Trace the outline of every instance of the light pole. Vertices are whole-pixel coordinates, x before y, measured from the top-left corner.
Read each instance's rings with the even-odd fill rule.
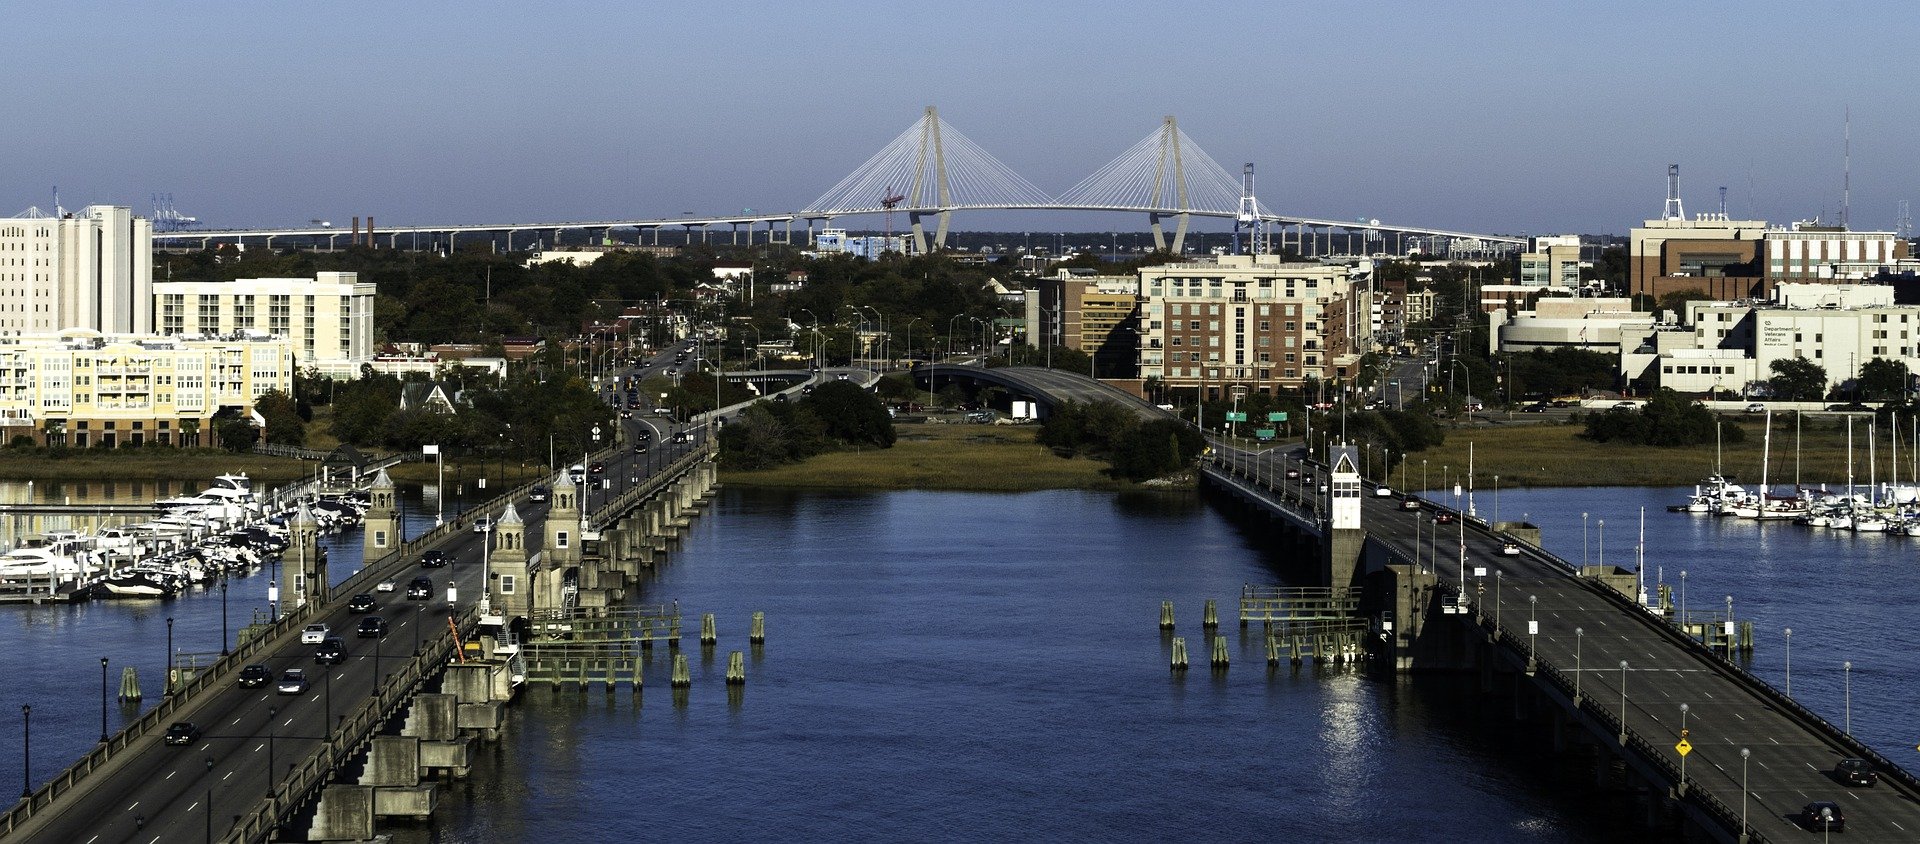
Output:
[[[100,661],[101,669],[101,731],[100,742],[105,743],[109,738],[107,728],[107,709],[108,669],[109,661],[108,657],[102,657]]]
[[[1741,827],[1739,840],[1743,842],[1747,840],[1748,828],[1748,804],[1749,800],[1748,781],[1748,760],[1750,756],[1750,750],[1743,747],[1741,751],[1742,763],[1742,787],[1743,791],[1742,800]]]
[[[277,706],[269,706],[268,734],[269,764],[267,769],[268,787],[268,798],[272,799],[275,795],[275,783],[274,779],[275,761],[275,722],[278,710]]]
[[[228,655],[230,651],[229,644],[228,605],[227,601],[229,573],[227,569],[222,569],[220,585],[221,589],[222,611],[222,645],[221,652],[223,656]]]
[[[213,834],[213,820],[212,787],[210,783],[206,791],[206,804],[204,809],[206,830],[206,843],[210,844],[214,841]],[[214,767],[214,761],[210,756],[205,759],[206,770],[210,774]]]
[[[1850,683],[1851,661],[1843,661],[1844,712],[1843,730],[1851,736],[1851,706]]]
[[[1604,519],[1596,519],[1597,527],[1597,537],[1598,545],[1597,564],[1604,569]]]
[[[1791,643],[1792,627],[1784,628],[1785,644],[1785,692],[1787,696],[1791,697]]]
[[[1627,681],[1629,666],[1628,661],[1622,659],[1619,663],[1621,674],[1620,688],[1621,692],[1620,723],[1619,740],[1622,745],[1626,744],[1628,731],[1627,724]]]
[[[31,798],[30,749],[31,736],[30,725],[31,705],[22,705],[21,709],[23,720],[23,783],[22,798]]]
[[[1538,628],[1537,617],[1537,595],[1529,595],[1529,649],[1527,670],[1530,675],[1535,669],[1535,646]]]
[[[1686,703],[1680,704],[1681,718],[1680,741],[1687,742],[1688,734],[1686,724],[1690,706]],[[1678,788],[1683,796],[1687,787],[1686,770],[1687,754],[1681,754],[1680,761],[1680,775]]]
[[[1686,617],[1686,583],[1688,574],[1687,570],[1680,570],[1680,620],[1683,632],[1691,636],[1690,628],[1688,627]]]
[[[1576,710],[1582,700],[1581,687],[1581,665],[1582,645],[1584,633],[1583,628],[1577,626],[1575,630],[1576,638],[1576,661],[1574,702]]]
[[[165,619],[167,628],[167,636],[166,661],[164,667],[165,673],[163,677],[164,690],[166,694],[171,694],[173,690],[173,632],[174,618],[170,616]]]
[[[1589,541],[1589,513],[1582,511],[1583,533],[1583,550],[1582,565],[1583,569],[1588,565]]]
[[[1494,517],[1494,523],[1497,527],[1500,521],[1499,512],[1499,475],[1495,473],[1492,477],[1493,485]]]
[[[1725,601],[1727,612],[1726,625],[1724,629],[1727,638],[1726,649],[1726,655],[1729,662],[1733,661],[1735,652],[1734,633],[1733,600],[1731,595],[1727,595]]]

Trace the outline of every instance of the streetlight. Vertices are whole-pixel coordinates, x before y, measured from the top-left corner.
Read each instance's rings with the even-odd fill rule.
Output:
[[[1784,628],[1785,642],[1785,694],[1791,698],[1791,643],[1792,627]]]
[[[1750,756],[1750,750],[1743,747],[1741,751],[1742,763],[1742,790],[1743,788],[1740,839],[1743,843],[1747,838],[1748,828],[1748,804],[1749,800],[1748,781],[1748,760]]]
[[[109,659],[103,656],[100,660],[101,670],[101,733],[100,740],[103,744],[109,740],[107,728],[107,682]]]
[[[1686,726],[1687,718],[1690,708],[1689,704],[1683,702],[1680,706],[1681,716],[1680,741],[1685,742],[1688,737],[1688,731]],[[1680,763],[1680,780],[1678,786],[1680,793],[1684,795],[1687,783],[1685,769],[1688,754],[1681,754]]]
[[[165,693],[170,695],[173,690],[173,632],[174,618],[170,616],[165,619],[167,628],[167,641],[165,669],[163,680]]]
[[[1587,567],[1588,563],[1589,543],[1589,513],[1582,511],[1583,531],[1583,550],[1582,565],[1583,569]]]
[[[1597,564],[1604,569],[1604,519],[1597,519],[1597,533],[1598,547]]]
[[[213,789],[210,781],[206,791],[206,804],[204,809],[206,828],[206,840],[209,844],[213,843],[213,808],[212,797]],[[210,756],[205,759],[206,770],[210,774],[214,767],[214,761]]]
[[[23,783],[22,798],[31,798],[30,751],[30,723],[31,705],[23,705],[21,708],[23,720]]]
[[[1495,473],[1492,477],[1493,483],[1494,517],[1494,522],[1496,526],[1500,523],[1499,512],[1499,475]]]
[[[1683,631],[1691,636],[1690,628],[1688,627],[1686,617],[1686,583],[1688,574],[1687,570],[1680,570],[1680,620]]]
[[[1847,734],[1851,734],[1850,718],[1851,710],[1850,680],[1851,666],[1851,661],[1843,661],[1844,692],[1844,730]]]
[[[1576,638],[1576,660],[1574,701],[1576,710],[1582,698],[1581,689],[1581,663],[1582,645],[1584,633],[1583,628],[1577,626],[1575,630]]]
[[[1622,745],[1626,744],[1628,731],[1627,724],[1627,681],[1629,666],[1628,660],[1620,660],[1619,665],[1621,672],[1620,688],[1621,692],[1620,725],[1619,741]]]
[[[1529,595],[1529,649],[1527,670],[1530,676],[1535,669],[1535,645],[1538,628],[1537,617],[1537,595]]]
[[[268,794],[269,800],[275,796],[274,774],[275,762],[275,722],[278,710],[277,706],[269,706],[268,734],[269,764],[267,769],[268,785]]]
[[[221,574],[221,580],[220,584],[222,604],[222,645],[221,652],[223,656],[230,654],[229,646],[228,605],[227,601],[229,572],[223,568]]]
[[[1731,595],[1727,595],[1725,599],[1727,610],[1727,618],[1724,630],[1727,638],[1726,648],[1728,661],[1733,661],[1735,649],[1734,632],[1733,599]]]

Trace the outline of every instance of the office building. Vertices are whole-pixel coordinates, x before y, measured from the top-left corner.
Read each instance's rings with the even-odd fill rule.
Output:
[[[157,332],[164,335],[195,334],[227,335],[251,331],[290,339],[301,370],[314,369],[329,377],[358,378],[361,365],[373,362],[375,350],[373,324],[375,284],[358,281],[356,272],[320,272],[314,279],[296,278],[241,279],[228,282],[157,282],[153,286],[157,306]]]
[[[1025,293],[1025,335],[1030,345],[1040,348],[1058,347],[1085,352],[1093,357],[1096,372],[1100,377],[1132,378],[1139,344],[1136,316],[1140,302],[1140,280],[1138,276],[1104,276],[1085,268],[1059,269],[1054,277],[1039,279]]]
[[[0,334],[54,333],[71,327],[107,332],[144,333],[152,331],[152,222],[134,215],[126,206],[89,206],[77,212],[46,215],[32,209],[22,216],[0,219]]]

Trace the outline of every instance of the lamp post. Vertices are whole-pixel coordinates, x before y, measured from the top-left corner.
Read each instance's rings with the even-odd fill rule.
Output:
[[[109,659],[103,656],[100,660],[101,670],[101,731],[100,740],[103,744],[108,741],[109,737],[107,728],[108,672]]]
[[[1683,702],[1680,706],[1681,717],[1680,740],[1684,742],[1688,737],[1688,731],[1686,726],[1687,718],[1690,708],[1689,704]],[[1678,788],[1683,796],[1687,787],[1686,770],[1687,754],[1681,754],[1680,761],[1680,775]]]
[[[1492,477],[1493,485],[1494,517],[1495,530],[1500,522],[1499,511],[1499,475],[1495,473]]]
[[[165,619],[167,631],[166,661],[164,665],[164,675],[163,680],[165,693],[170,695],[173,690],[173,632],[174,618],[170,616]]]
[[[1731,662],[1734,658],[1735,649],[1734,634],[1733,599],[1731,595],[1726,595],[1725,602],[1727,610],[1726,625],[1724,629],[1727,638],[1726,649],[1727,659]]]
[[[1535,669],[1535,646],[1538,628],[1537,617],[1537,595],[1529,595],[1529,648],[1527,669],[1530,675]]]
[[[1583,549],[1582,564],[1583,570],[1588,564],[1589,542],[1589,513],[1582,511],[1583,533]]]
[[[1748,833],[1748,804],[1749,800],[1748,781],[1748,760],[1750,756],[1750,750],[1743,747],[1741,751],[1742,763],[1742,787],[1743,791],[1742,800],[1741,825],[1739,840],[1745,843]]]
[[[1843,661],[1844,714],[1843,728],[1846,733],[1851,735],[1851,706],[1850,683],[1851,661]]]
[[[228,604],[227,600],[229,572],[223,568],[220,581],[221,593],[222,643],[221,652],[223,656],[228,655],[230,651],[229,643],[230,641],[228,619]]]
[[[1787,696],[1791,697],[1791,643],[1792,627],[1784,628],[1785,644],[1785,692]]]
[[[213,809],[212,796],[213,790],[210,783],[206,791],[206,804],[204,809],[206,832],[206,843],[210,844],[214,841],[213,834]],[[214,761],[210,756],[205,759],[206,770],[210,774],[214,767]]]
[[[31,705],[23,705],[21,708],[23,720],[23,783],[22,798],[31,798],[30,749],[31,736],[30,725]]]
[[[1686,583],[1688,574],[1687,570],[1680,570],[1680,619],[1683,632],[1687,632],[1690,637],[1691,633],[1687,625],[1686,616]]]
[[[1621,689],[1620,724],[1619,740],[1622,745],[1626,744],[1628,731],[1627,722],[1627,681],[1629,666],[1628,660],[1620,660],[1619,665],[1621,672],[1620,691]]]
[[[1596,519],[1597,527],[1597,539],[1598,543],[1597,564],[1604,569],[1604,519]]]
[[[1575,630],[1576,638],[1576,658],[1574,704],[1577,709],[1582,699],[1581,688],[1581,663],[1582,645],[1584,633],[1583,628],[1577,626]]]
[[[272,799],[275,795],[275,783],[274,779],[275,761],[275,746],[274,741],[278,706],[269,706],[268,734],[269,764],[267,769],[268,787],[268,798]]]

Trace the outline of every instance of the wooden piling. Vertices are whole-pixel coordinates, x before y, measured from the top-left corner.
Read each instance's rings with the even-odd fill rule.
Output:
[[[1218,626],[1218,617],[1216,600],[1210,598],[1206,600],[1203,612],[1203,628],[1207,630],[1215,630]]]
[[[1175,629],[1175,620],[1174,603],[1171,601],[1163,601],[1161,606],[1160,621],[1159,625],[1161,630],[1168,631]]]
[[[702,645],[713,645],[717,642],[717,638],[715,617],[713,613],[702,614],[700,641]]]
[[[671,687],[678,689],[688,688],[691,683],[690,670],[686,654],[678,654],[674,656],[671,679]]]
[[[1185,671],[1189,666],[1185,638],[1177,636],[1172,639],[1172,647],[1170,663],[1170,668],[1175,672]]]
[[[729,653],[728,664],[726,675],[726,683],[731,686],[743,685],[745,681],[744,656],[741,651],[736,650]]]
[[[1268,634],[1265,638],[1265,652],[1267,661],[1270,666],[1277,666],[1280,662],[1280,651],[1278,638],[1272,634],[1270,626]]]
[[[754,612],[752,616],[749,639],[751,644],[762,644],[765,640],[765,612]]]
[[[142,696],[136,669],[132,666],[127,666],[123,668],[118,700],[122,702],[137,702],[141,700]]]
[[[1214,668],[1226,668],[1229,664],[1229,654],[1226,636],[1214,636],[1212,645],[1211,664]]]

